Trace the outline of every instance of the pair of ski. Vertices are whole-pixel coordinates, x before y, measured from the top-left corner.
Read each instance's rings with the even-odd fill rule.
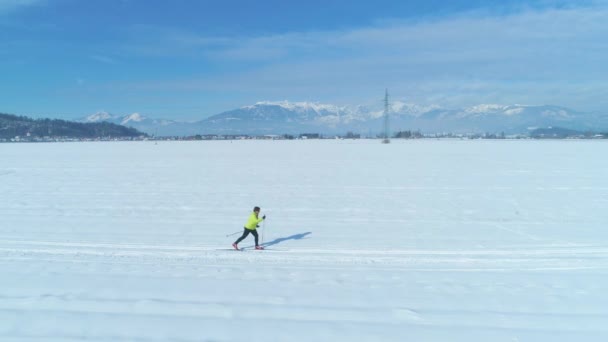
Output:
[[[243,251],[246,249],[244,248],[239,248],[234,244],[231,246],[235,249],[234,250],[239,251]],[[256,247],[251,250],[262,250],[266,249],[262,246],[258,246],[260,247]]]
[[[218,248],[217,250],[236,251],[243,252],[248,251],[284,251],[284,249],[269,248],[265,248],[260,250],[257,250],[253,247],[245,247],[237,249],[236,249],[232,247],[230,248]]]

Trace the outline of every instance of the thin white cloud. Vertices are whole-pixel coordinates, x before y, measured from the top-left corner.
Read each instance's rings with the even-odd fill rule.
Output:
[[[0,14],[12,12],[16,10],[34,5],[38,5],[46,1],[47,0],[0,0]]]
[[[210,50],[221,49],[235,44],[235,40],[231,38],[219,37],[208,37],[199,35],[195,33],[175,28],[167,27],[161,27],[146,25],[135,25],[128,28],[124,33],[126,39],[121,45],[116,48],[124,53],[147,57],[181,57],[189,55],[196,55],[203,56],[205,51]]]
[[[607,84],[608,70],[605,66],[608,46],[605,42],[608,35],[608,7],[597,3],[593,6],[559,9],[529,10],[503,16],[474,13],[427,21],[395,23],[388,25],[330,32],[298,32],[258,37],[216,38],[202,37],[176,30],[160,35],[162,44],[155,43],[155,48],[167,54],[193,54],[212,63],[238,67],[238,73],[208,77],[204,80],[177,81],[168,83],[159,82],[154,86],[178,89],[221,89],[259,94],[261,98],[328,97],[346,98],[348,93],[355,100],[378,89],[392,88],[394,93],[426,103],[438,100],[451,105],[467,105],[493,101],[501,103],[550,103],[573,106],[583,109],[608,108]]]

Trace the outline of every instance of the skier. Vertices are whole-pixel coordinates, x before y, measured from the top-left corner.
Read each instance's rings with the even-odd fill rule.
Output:
[[[255,240],[255,249],[260,250],[265,249],[258,244],[258,234],[256,230],[259,226],[257,225],[264,220],[266,216],[265,215],[260,218],[258,216],[260,212],[260,208],[255,206],[252,213],[249,217],[247,222],[244,227],[244,231],[242,236],[237,239],[232,245],[236,250],[239,250],[238,245],[241,241],[247,237],[250,233],[254,236]]]

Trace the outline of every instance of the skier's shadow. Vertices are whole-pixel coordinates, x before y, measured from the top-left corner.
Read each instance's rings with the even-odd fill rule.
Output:
[[[311,232],[305,232],[307,233],[302,233],[293,235],[291,236],[279,238],[276,239],[262,244],[265,247],[276,245],[285,241],[290,240],[300,240],[305,238],[309,235],[313,233]]]

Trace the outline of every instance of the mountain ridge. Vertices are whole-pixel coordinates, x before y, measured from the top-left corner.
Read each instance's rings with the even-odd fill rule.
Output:
[[[100,112],[91,115],[82,120],[86,122],[107,121],[129,126],[153,135],[237,134],[257,135],[264,134],[299,134],[304,133],[343,134],[347,132],[356,132],[371,135],[380,134],[384,111],[380,108],[372,108],[365,106],[341,106],[311,102],[269,101],[261,101],[254,104],[216,114],[201,120],[190,122],[149,118],[139,113],[134,113],[123,116]],[[538,127],[560,126],[578,130],[608,129],[608,116],[595,113],[586,113],[555,105],[521,105],[481,104],[462,108],[452,109],[434,105],[421,105],[394,100],[389,106],[391,131],[408,130],[417,130],[427,133],[472,133],[499,132],[524,134]]]
[[[57,119],[34,119],[24,116],[0,113],[0,139],[12,139],[16,137],[57,137],[80,138],[98,138],[102,137],[125,138],[131,138],[143,136],[146,134],[131,127],[120,125],[105,121],[84,123]]]

